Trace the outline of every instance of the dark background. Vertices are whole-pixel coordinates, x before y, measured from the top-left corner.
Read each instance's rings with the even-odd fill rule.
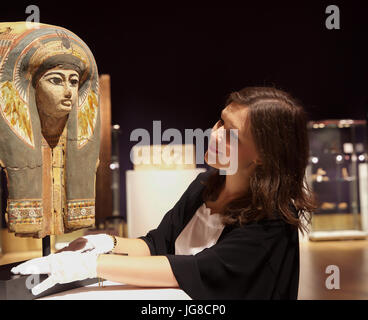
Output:
[[[183,134],[185,128],[191,129],[200,128],[204,130],[213,126],[228,94],[232,91],[254,85],[272,85],[289,92],[302,101],[312,120],[337,118],[364,119],[367,113],[368,97],[367,89],[368,65],[367,59],[368,1],[296,1],[292,3],[277,1],[243,1],[242,6],[237,5],[215,6],[214,2],[199,6],[165,6],[156,2],[151,7],[139,1],[135,6],[106,1],[92,2],[81,2],[51,1],[47,3],[33,2],[21,4],[1,1],[0,22],[21,21],[27,19],[25,8],[32,3],[40,7],[40,22],[64,27],[75,33],[85,41],[95,55],[100,74],[110,74],[112,83],[112,114],[113,124],[119,124],[121,128],[120,144],[121,186],[121,214],[125,217],[125,171],[133,168],[128,153],[137,142],[130,142],[130,133],[137,128],[145,128],[152,134],[152,120],[161,120],[162,131],[168,128],[178,128]],[[326,7],[331,4],[339,5],[341,30],[329,30],[325,27]]]

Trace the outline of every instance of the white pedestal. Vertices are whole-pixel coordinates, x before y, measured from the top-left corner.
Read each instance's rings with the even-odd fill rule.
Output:
[[[366,163],[360,163],[358,168],[359,172],[360,194],[361,218],[362,227],[363,231],[364,231],[368,232],[368,164]]]
[[[146,235],[148,231],[157,228],[163,217],[176,203],[180,198],[192,181],[196,178],[199,173],[206,171],[205,169],[186,169],[184,170],[130,170],[126,171],[127,212],[128,238],[135,238]]]

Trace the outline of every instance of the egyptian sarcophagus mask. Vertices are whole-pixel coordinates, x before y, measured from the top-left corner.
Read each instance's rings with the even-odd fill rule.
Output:
[[[73,33],[61,27],[24,22],[0,23],[0,164],[6,173],[8,193],[6,219],[9,231],[14,232],[18,236],[26,236],[41,238],[47,235],[56,235],[87,227],[93,226],[95,221],[95,181],[99,153],[100,133],[98,71],[93,55],[85,43]]]

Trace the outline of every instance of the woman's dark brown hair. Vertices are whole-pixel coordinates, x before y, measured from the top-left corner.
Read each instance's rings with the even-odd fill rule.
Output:
[[[305,181],[305,173],[309,157],[309,146],[306,114],[298,101],[283,91],[270,87],[248,87],[236,92],[231,93],[226,101],[226,105],[233,103],[249,108],[250,129],[262,164],[257,165],[250,178],[249,189],[245,195],[226,204],[221,213],[224,225],[241,225],[265,219],[272,219],[277,212],[284,221],[299,228],[302,232],[307,231],[311,218],[311,213],[316,207],[313,195]],[[218,170],[206,181],[206,187],[203,195],[204,201],[211,200],[216,200],[224,184],[225,175],[220,175]],[[292,205],[296,208],[298,214],[293,213]]]

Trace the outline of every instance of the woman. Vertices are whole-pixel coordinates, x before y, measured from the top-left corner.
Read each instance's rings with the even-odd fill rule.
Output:
[[[61,281],[65,282],[95,276],[114,281],[143,286],[180,287],[193,299],[297,299],[299,271],[299,253],[298,230],[306,230],[310,212],[314,209],[313,199],[304,182],[309,150],[305,114],[297,102],[289,95],[277,89],[264,87],[250,87],[231,94],[221,114],[221,119],[215,124],[211,138],[219,140],[221,130],[229,137],[230,129],[237,129],[238,148],[237,171],[231,175],[221,175],[219,169],[228,168],[229,164],[223,165],[219,158],[221,149],[212,150],[211,145],[205,156],[206,162],[213,168],[205,173],[199,174],[172,209],[167,213],[158,227],[139,239],[114,238],[107,235],[86,236],[73,241],[67,249],[76,251],[65,251],[33,262],[33,266],[45,269],[45,258],[48,262],[46,269],[51,276],[50,284]],[[229,154],[230,143],[226,138],[226,155]],[[20,266],[15,271],[23,273],[27,266]],[[102,254],[111,251],[115,254]],[[216,161],[207,161],[215,157]]]

